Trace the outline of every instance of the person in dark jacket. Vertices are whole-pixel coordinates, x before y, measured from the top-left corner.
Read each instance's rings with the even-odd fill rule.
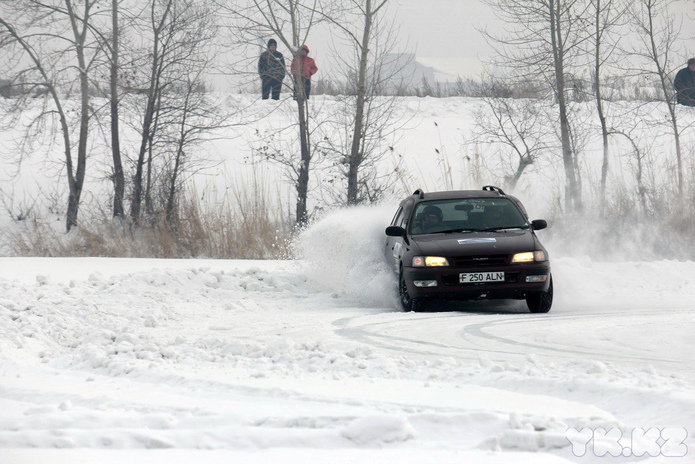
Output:
[[[285,76],[285,62],[282,53],[277,51],[277,41],[271,38],[268,42],[268,49],[261,54],[258,63],[258,72],[261,79],[262,87],[262,99],[267,100],[272,90],[272,99],[279,100],[282,83]]]
[[[299,50],[297,55],[293,60],[291,64],[291,69],[293,78],[295,81],[295,99],[296,97],[296,85],[301,81],[304,88],[304,98],[309,100],[311,88],[311,78],[318,70],[315,62],[313,58],[308,57],[309,51],[309,47],[306,45],[302,45]]]
[[[687,61],[687,67],[680,70],[676,75],[674,82],[674,87],[676,91],[676,95],[677,103],[686,106],[695,106],[695,58],[692,58]]]

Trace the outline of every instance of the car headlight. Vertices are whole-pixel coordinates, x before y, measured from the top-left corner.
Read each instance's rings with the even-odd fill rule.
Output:
[[[429,256],[415,256],[412,260],[412,267],[436,267],[449,266],[447,259],[443,257]]]
[[[512,263],[522,263],[539,262],[546,261],[546,257],[544,252],[539,250],[540,251],[518,253],[514,255],[512,259]]]

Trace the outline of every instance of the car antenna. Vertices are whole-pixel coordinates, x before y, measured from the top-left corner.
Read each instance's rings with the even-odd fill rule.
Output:
[[[505,195],[504,191],[500,188],[495,186],[489,185],[482,187],[482,190],[487,191],[492,191],[497,193],[500,195]]]
[[[424,199],[424,191],[421,189],[416,189],[413,193],[413,195],[418,195],[419,197],[419,199]]]

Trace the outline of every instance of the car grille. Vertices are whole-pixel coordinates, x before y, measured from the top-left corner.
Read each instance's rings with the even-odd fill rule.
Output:
[[[449,275],[445,275],[441,277],[443,284],[448,286],[459,285],[469,287],[478,285],[482,285],[484,283],[474,284],[469,284],[471,283],[463,284],[460,283],[460,278],[459,274],[451,274]],[[505,282],[492,282],[483,285],[494,285],[496,283],[514,283],[518,282],[519,278],[519,272],[505,272]]]
[[[508,255],[504,255],[474,256],[456,257],[450,258],[453,262],[453,266],[463,268],[485,268],[507,265]]]

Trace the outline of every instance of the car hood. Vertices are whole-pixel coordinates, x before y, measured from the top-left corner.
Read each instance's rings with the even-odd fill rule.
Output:
[[[505,231],[438,234],[429,234],[412,237],[414,242],[420,249],[422,255],[431,256],[470,256],[508,254],[537,250],[539,246],[535,235],[529,230],[503,230]]]

